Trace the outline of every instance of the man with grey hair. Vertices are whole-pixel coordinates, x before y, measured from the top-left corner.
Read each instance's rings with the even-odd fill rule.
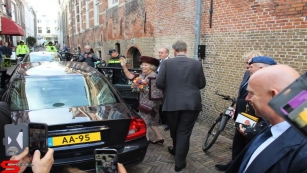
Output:
[[[78,61],[79,62],[86,62],[89,66],[94,67],[95,67],[94,64],[94,62],[98,61],[98,60],[97,56],[93,53],[91,53],[91,47],[88,45],[84,46],[84,48],[85,52],[80,55]]]
[[[241,126],[239,127],[235,133],[233,141],[232,158],[232,159],[228,164],[224,165],[214,165],[221,171],[226,171],[228,167],[229,167],[242,151],[256,135],[262,131],[262,130],[268,126],[268,122],[265,120],[261,118],[259,118],[259,120],[255,127],[247,127],[246,129]],[[247,61],[249,66],[248,70],[251,76],[257,71],[265,67],[266,67],[278,64],[272,58],[265,56],[258,56],[251,58]],[[236,116],[241,112],[245,112],[251,115],[255,115],[255,113],[253,107],[248,104],[246,100],[244,102],[242,96],[240,100],[239,97],[237,101],[236,111],[234,119],[236,120]],[[247,94],[243,96],[245,100],[248,93],[246,89],[247,89],[247,87],[248,81],[246,81],[244,94],[245,93]],[[244,110],[247,109],[249,110]]]
[[[158,75],[160,67],[164,60],[169,59],[170,59],[169,56],[169,49],[164,47],[162,48],[160,48],[158,54],[159,52],[160,63],[159,67],[158,67],[156,72]],[[160,119],[162,124],[165,124],[164,132],[165,131],[169,130],[169,128],[166,115],[162,110],[163,102],[160,106],[159,111]]]
[[[201,97],[200,89],[204,88],[206,84],[206,80],[204,74],[201,62],[187,57],[187,44],[182,41],[177,41],[171,46],[174,50],[175,58],[169,59],[163,62],[159,70],[156,82],[157,87],[163,90],[164,94],[162,111],[166,111],[168,121],[170,129],[170,134],[173,141],[173,146],[168,146],[168,152],[173,155],[175,155],[175,171],[178,172],[186,167],[186,157],[188,153],[191,133],[200,111],[202,110]]]

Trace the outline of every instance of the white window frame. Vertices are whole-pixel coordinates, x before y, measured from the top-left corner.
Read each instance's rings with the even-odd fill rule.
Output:
[[[51,33],[51,27],[50,27],[46,27],[46,33],[48,34],[52,34]],[[49,33],[48,32],[48,28],[49,28]]]
[[[12,1],[11,3],[11,19],[15,22],[17,23],[16,8],[15,7],[16,3],[15,5]]]
[[[38,27],[37,32],[38,30],[38,33],[42,34],[43,30],[43,27]],[[40,28],[40,29],[39,30],[39,28]],[[40,31],[42,32],[39,32]]]
[[[76,1],[75,6],[75,30],[77,35],[78,33],[78,29],[77,25],[78,27],[77,23],[78,25],[77,16],[80,14],[78,13],[77,12],[77,5],[79,7],[78,3],[80,2]],[[79,18],[80,20],[80,15]]]
[[[94,0],[94,26],[99,25],[99,0]]]
[[[85,11],[86,9],[86,18],[85,16],[86,20],[85,18],[86,22],[86,29],[90,28],[89,27],[89,0],[86,0],[85,9],[86,7]]]
[[[119,5],[119,0],[108,0],[108,8],[111,8],[115,6]]]
[[[79,0],[79,20],[80,28],[80,32],[84,31],[83,30],[82,25],[82,6],[81,8],[82,4],[82,0]]]

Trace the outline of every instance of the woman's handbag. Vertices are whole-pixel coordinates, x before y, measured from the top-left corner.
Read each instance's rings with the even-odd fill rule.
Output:
[[[139,103],[138,107],[138,111],[139,110],[147,114],[151,114],[153,110],[152,107]]]

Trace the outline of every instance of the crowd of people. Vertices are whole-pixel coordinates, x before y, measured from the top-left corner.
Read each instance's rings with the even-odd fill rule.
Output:
[[[282,172],[301,173],[307,171],[307,140],[300,134],[286,121],[277,114],[273,109],[269,107],[268,102],[290,84],[300,77],[299,73],[294,69],[286,65],[279,64],[272,58],[264,55],[257,51],[252,51],[244,55],[243,58],[246,69],[239,87],[236,107],[234,115],[234,122],[240,113],[244,112],[259,118],[258,123],[254,126],[246,128],[238,127],[235,132],[233,139],[232,152],[232,159],[227,163],[223,165],[215,165],[217,169],[229,173],[273,173]],[[108,63],[112,65],[121,66],[122,70],[118,77],[120,82],[123,74],[128,80],[132,81],[138,77],[139,79],[153,82],[148,90],[139,92],[139,113],[145,122],[148,128],[146,136],[149,143],[154,144],[164,144],[164,139],[158,127],[162,122],[166,125],[165,130],[169,129],[173,145],[168,147],[168,152],[174,156],[176,173],[187,167],[186,159],[188,154],[191,134],[196,121],[202,108],[202,104],[201,89],[205,88],[206,84],[206,80],[201,62],[187,57],[187,52],[188,48],[186,43],[182,41],[177,41],[172,46],[174,53],[174,58],[169,58],[169,50],[166,48],[159,49],[159,59],[147,56],[140,56],[140,63],[142,72],[138,74],[130,72],[127,66],[127,61],[125,57],[118,54],[115,49],[111,49],[109,53],[112,57]],[[32,168],[33,172],[45,173],[49,172],[53,162],[53,150],[49,149],[48,153],[41,159],[39,157],[39,151],[35,152],[32,162],[33,166]],[[86,46],[85,51],[80,57],[80,61],[86,62],[90,65],[97,60],[97,56],[90,52],[90,47]],[[27,162],[31,159],[27,157],[28,148],[21,154],[12,158]],[[155,134],[155,139],[151,139],[148,134],[150,128]],[[124,168],[120,163],[118,166],[119,172],[125,172]]]

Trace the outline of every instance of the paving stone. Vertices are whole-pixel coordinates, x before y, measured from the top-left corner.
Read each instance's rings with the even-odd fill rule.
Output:
[[[205,126],[197,122],[194,128],[191,136],[190,145],[190,149],[187,158],[187,167],[180,172],[185,173],[219,173],[220,171],[216,170],[214,165],[219,163],[226,164],[230,160],[231,156],[231,148],[232,142],[230,139],[220,135],[215,143],[212,147],[207,153],[203,152],[202,148],[202,144],[206,134],[208,130]],[[174,161],[175,157],[168,153],[167,147],[172,145],[172,140],[170,137],[169,131],[164,131],[164,126],[159,126],[160,131],[163,136],[165,141],[163,145],[157,145],[149,144],[148,149],[144,161],[140,164],[133,167],[127,168],[128,173],[149,173],[153,172],[166,173],[175,173],[174,169],[175,165]],[[154,139],[154,135],[152,131],[150,132],[151,139]]]

